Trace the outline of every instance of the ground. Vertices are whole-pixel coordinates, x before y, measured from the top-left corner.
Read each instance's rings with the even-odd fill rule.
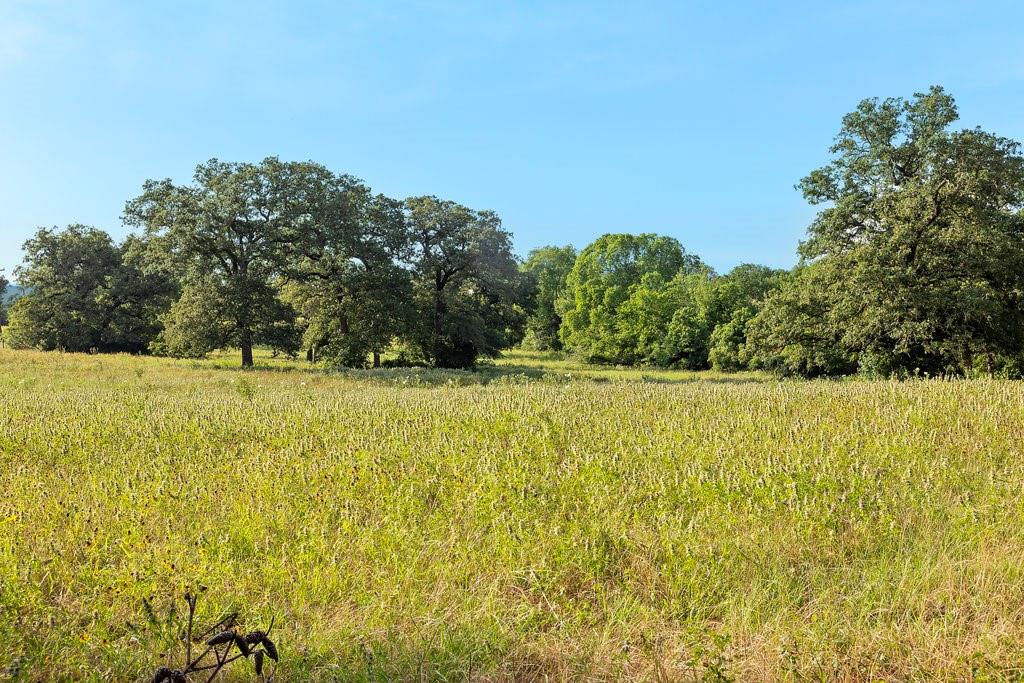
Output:
[[[199,619],[205,623],[234,608],[247,626],[274,619],[283,680],[729,680],[1012,679],[1024,660],[1024,460],[1024,384],[1003,381],[779,382],[768,377],[600,369],[532,354],[517,354],[477,373],[405,370],[330,373],[264,357],[257,371],[236,370],[234,355],[197,362],[0,350],[0,676],[30,680],[144,680],[158,665],[180,661],[181,595],[203,586]]]

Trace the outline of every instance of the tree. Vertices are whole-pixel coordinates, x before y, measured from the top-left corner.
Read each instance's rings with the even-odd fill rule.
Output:
[[[525,316],[521,304],[526,293],[525,283],[512,252],[510,234],[502,229],[498,216],[490,211],[474,211],[456,203],[431,196],[408,198],[405,203],[406,219],[412,242],[411,263],[417,318],[407,335],[412,348],[419,356],[438,367],[471,367],[480,356],[493,357],[521,337]]]
[[[780,286],[786,276],[785,271],[754,264],[740,264],[716,282],[717,316],[707,341],[707,352],[705,364],[716,370],[731,372],[742,369],[746,365],[745,356],[747,325],[763,304],[766,297]]]
[[[202,355],[217,348],[232,346],[240,347],[243,368],[253,364],[253,345],[260,343],[293,352],[297,346],[294,310],[279,299],[278,291],[294,243],[310,219],[310,207],[315,206],[329,171],[314,163],[286,163],[272,157],[257,164],[210,161],[197,167],[192,185],[178,186],[167,180],[145,182],[142,194],[126,204],[125,222],[144,227],[149,236],[163,245],[185,282],[182,295],[165,320],[164,350],[173,355]]]
[[[656,340],[665,330],[675,308],[668,285],[679,273],[687,275],[702,269],[701,259],[686,253],[676,239],[645,233],[640,235],[620,234],[605,234],[581,252],[567,278],[564,294],[557,307],[562,319],[560,338],[565,346],[590,361],[631,364],[649,360]]]
[[[362,183],[348,176],[336,176],[329,180],[313,217],[299,238],[288,297],[303,315],[305,326],[305,343],[312,359],[320,347],[329,362],[352,367],[364,367],[371,353],[374,367],[380,364],[380,353],[408,328],[412,299],[410,274],[399,263],[409,255],[409,237],[401,202],[379,195],[374,196]]]
[[[108,234],[95,228],[74,224],[63,230],[42,228],[24,244],[24,263],[15,271],[19,281],[32,290],[12,307],[10,337],[14,346],[41,348],[47,350],[86,351],[104,346],[103,322],[108,315],[103,302],[110,287],[110,278],[119,266],[118,250]]]
[[[179,284],[172,273],[152,258],[153,246],[144,236],[130,235],[119,246],[120,265],[112,281],[108,301],[110,313],[106,322],[112,338],[117,340],[122,349],[138,353],[146,353],[162,331],[161,316],[168,310],[179,290]]]
[[[0,271],[0,326],[3,326],[7,324],[7,289],[9,282],[5,277],[3,271]]]
[[[781,287],[767,296],[760,310],[747,324],[747,341],[741,352],[741,360],[751,368],[771,371],[781,375],[813,376],[846,374],[856,369],[856,355],[842,344],[840,331],[830,319],[830,303],[834,296],[833,289],[841,283],[841,276],[833,271],[833,262],[823,261],[816,263],[799,265],[785,280]]]
[[[14,345],[52,350],[144,352],[159,330],[158,317],[169,303],[175,285],[163,273],[147,271],[140,258],[146,246],[141,239],[132,236],[119,246],[104,231],[76,224],[63,229],[41,229],[24,245],[25,263],[17,271],[19,280],[29,291],[13,305],[10,315],[10,337]]]
[[[666,295],[672,303],[665,326],[652,347],[650,360],[661,367],[678,366],[693,369],[703,369],[707,368],[710,337],[715,327],[727,314],[730,309],[729,303],[723,295],[726,289],[721,286],[723,279],[710,268],[704,268],[697,272],[680,274],[669,283]]]
[[[937,86],[908,99],[865,100],[846,117],[832,150],[833,161],[805,177],[799,185],[808,202],[826,205],[813,222],[800,249],[803,259],[819,265],[794,278],[787,286],[796,289],[774,296],[758,324],[758,357],[803,357],[793,367],[821,369],[818,343],[829,339],[839,346],[838,355],[862,361],[874,369],[970,372],[979,358],[990,369],[999,358],[1018,354],[1024,343],[1024,215],[1024,162],[1017,142],[976,129],[955,131],[950,128],[958,116],[954,99]],[[787,331],[778,326],[782,321],[799,322],[808,308],[822,312],[823,321]],[[795,348],[812,342],[816,345],[797,353]],[[850,368],[842,362],[835,369]]]
[[[744,341],[746,323],[768,292],[777,285],[780,272],[763,266],[744,264],[722,277],[692,256],[672,277],[666,278],[664,269],[643,272],[640,280],[626,287],[626,297],[618,307],[608,337],[617,349],[616,362],[651,364],[664,367],[676,366],[694,369],[706,369],[712,363],[711,354],[716,343],[719,347],[715,353],[720,369],[727,365],[732,369],[740,368],[739,347]],[[729,331],[715,333],[720,326],[729,326]],[[615,296],[618,290],[605,290]]]
[[[658,271],[645,273],[639,283],[630,287],[627,298],[618,308],[615,323],[615,343],[620,350],[617,362],[630,364],[639,363],[666,366],[676,365],[689,353],[679,335],[670,339],[668,335],[675,321],[677,328],[682,317],[682,312],[692,295],[694,286],[705,279],[715,277],[713,272],[709,268],[693,273],[683,270],[668,280]]]
[[[559,331],[562,321],[557,309],[557,301],[562,297],[566,284],[566,279],[576,261],[577,251],[573,246],[547,246],[532,250],[521,268],[531,279],[532,291],[530,312],[526,325],[527,338],[531,346],[539,350],[560,350],[562,346]]]

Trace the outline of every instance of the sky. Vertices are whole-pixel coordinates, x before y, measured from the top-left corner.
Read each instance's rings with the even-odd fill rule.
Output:
[[[583,246],[605,232],[654,232],[672,236],[721,272],[745,261],[787,268],[796,262],[795,250],[815,212],[793,187],[804,174],[824,164],[843,115],[865,97],[908,96],[940,83],[958,99],[962,122],[1024,141],[1024,2],[867,1],[563,2],[442,1],[141,2],[0,0],[0,269],[10,272],[22,257],[20,245],[40,227],[85,222],[122,238],[121,209],[149,177],[188,182],[195,165],[209,159],[256,161],[273,154],[287,160],[313,160],[361,178],[377,191],[396,197],[432,194],[499,213],[520,255],[546,243]]]

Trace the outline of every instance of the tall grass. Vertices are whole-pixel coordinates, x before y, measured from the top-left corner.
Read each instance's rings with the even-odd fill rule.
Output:
[[[878,383],[546,381],[545,376],[482,384],[405,386],[369,373],[239,372],[168,360],[3,352],[0,359],[0,669],[28,680],[130,680],[154,671],[176,647],[170,611],[187,585],[208,585],[212,612],[229,609],[232,595],[254,623],[276,615],[282,680],[612,680],[822,680],[1011,678],[1024,661],[1024,465],[1024,386],[1000,381]]]

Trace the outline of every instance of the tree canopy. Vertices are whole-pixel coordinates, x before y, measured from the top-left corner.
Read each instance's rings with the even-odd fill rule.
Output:
[[[565,290],[566,280],[576,261],[577,251],[572,245],[562,246],[547,246],[532,250],[521,268],[530,278],[528,285],[531,289],[529,305],[530,312],[526,325],[527,343],[538,350],[561,350],[562,344],[559,333],[562,322],[561,316],[558,311],[558,302]]]
[[[405,210],[412,242],[411,262],[416,313],[408,338],[415,354],[435,365],[443,367],[468,367],[480,356],[494,356],[520,337],[525,317],[520,306],[527,292],[512,250],[510,233],[502,229],[499,217],[491,211],[474,211],[456,203],[430,196],[406,199]]]
[[[526,288],[511,246],[511,239],[494,212],[478,211],[430,196],[397,201],[371,192],[361,181],[309,162],[291,164],[270,157],[259,164],[229,164],[214,160],[197,167],[193,185],[178,186],[169,181],[146,181],[141,195],[127,204],[125,222],[143,227],[154,244],[162,246],[166,262],[180,274],[181,294],[161,318],[164,328],[153,349],[173,355],[198,356],[217,348],[240,347],[243,367],[253,364],[253,345],[261,344],[291,352],[303,346],[331,363],[356,367],[379,362],[380,353],[398,341],[406,347],[410,358],[445,367],[471,367],[481,356],[493,356],[522,336]]]
[[[173,295],[174,284],[161,273],[148,271],[143,262],[144,242],[136,237],[131,237],[118,246],[106,232],[76,223],[63,230],[42,228],[25,245],[25,264],[16,271],[21,284],[28,291],[11,306],[8,335],[13,345],[51,350],[140,352],[145,349],[158,328],[157,316]]]
[[[401,202],[381,195],[373,195],[365,185],[347,175],[330,178],[316,212],[299,240],[289,272],[288,297],[302,314],[303,342],[313,358],[319,349],[322,357],[344,366],[357,367],[365,366],[371,353],[374,365],[379,364],[380,353],[406,332],[411,314],[411,279],[408,270],[401,265],[410,256],[411,244]]]
[[[603,235],[580,253],[567,277],[564,294],[557,307],[562,319],[560,337],[564,346],[591,361],[632,364],[646,360],[653,341],[664,329],[672,315],[672,304],[666,291],[667,284],[677,276],[694,273],[703,267],[698,257],[686,253],[678,240],[649,233],[635,235],[622,233]]]
[[[761,364],[804,374],[846,372],[855,364],[874,371],[970,372],[979,361],[989,369],[1020,352],[1024,341],[1024,215],[1024,162],[1017,142],[978,129],[952,130],[958,115],[954,99],[938,86],[909,98],[867,99],[845,117],[832,151],[833,160],[806,176],[799,185],[808,202],[825,205],[812,224],[799,252],[807,263],[759,315],[756,356]]]
[[[172,355],[194,355],[229,346],[240,347],[243,367],[253,365],[253,345],[261,343],[291,351],[298,347],[294,310],[282,301],[275,283],[285,272],[289,249],[320,198],[314,195],[321,185],[314,180],[329,174],[322,166],[309,163],[285,163],[269,157],[259,164],[227,163],[214,159],[197,167],[193,185],[176,186],[169,180],[145,182],[142,194],[126,204],[125,222],[144,227],[148,235],[164,246],[183,277],[183,293],[165,317],[164,349]]]
[[[428,194],[399,200],[375,193],[360,180],[313,162],[284,162],[272,156],[258,163],[208,162],[197,167],[191,184],[149,180],[125,208],[124,221],[143,230],[118,244],[96,228],[41,229],[25,246],[25,264],[14,273],[28,293],[9,310],[9,337],[14,345],[73,350],[153,352],[196,358],[216,349],[238,348],[244,365],[251,365],[256,344],[349,368],[398,362],[467,368],[517,343],[545,351],[565,351],[591,362],[731,371],[753,368],[803,375],[940,373],[1021,375],[1024,369],[1024,160],[1018,142],[976,128],[957,130],[957,107],[951,95],[935,86],[910,98],[866,99],[844,118],[827,163],[800,180],[799,188],[809,203],[821,207],[798,250],[800,262],[788,272],[746,263],[720,275],[671,237],[647,233],[605,234],[579,252],[572,246],[541,246],[520,263],[498,215]]]

